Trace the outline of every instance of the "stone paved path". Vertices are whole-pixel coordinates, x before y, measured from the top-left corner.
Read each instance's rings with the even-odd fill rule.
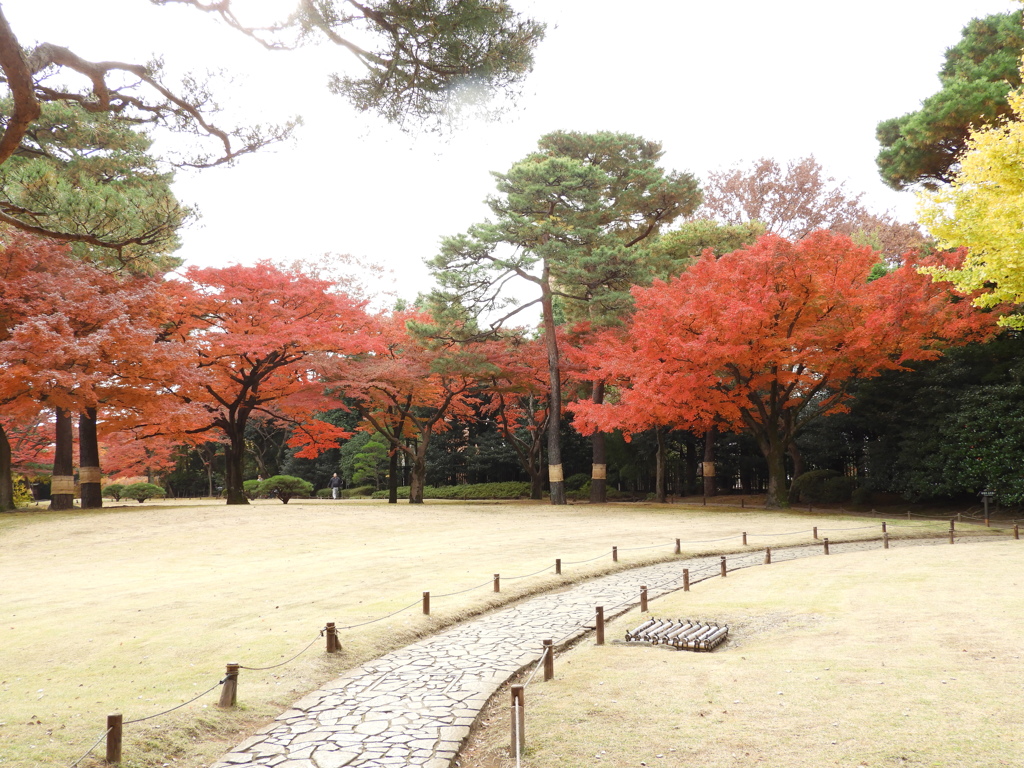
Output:
[[[356,667],[296,703],[273,723],[223,757],[211,768],[293,768],[390,767],[449,768],[481,708],[495,691],[515,673],[540,659],[544,639],[553,639],[557,648],[592,630],[596,606],[604,606],[606,619],[622,614],[639,602],[639,586],[648,586],[650,599],[682,588],[682,568],[689,568],[691,584],[721,575],[719,556],[684,559],[625,571],[592,580],[564,591],[531,598],[465,623]],[[772,550],[772,562],[825,554],[821,544]],[[728,570],[763,564],[763,548],[748,553],[728,555]],[[877,541],[830,544],[832,554],[882,547]],[[948,539],[892,540],[891,547],[948,543]]]

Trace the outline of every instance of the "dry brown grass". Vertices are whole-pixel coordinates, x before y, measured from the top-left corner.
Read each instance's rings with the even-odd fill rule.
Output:
[[[311,650],[281,669],[241,673],[239,710],[227,713],[216,710],[217,691],[173,714],[125,727],[125,768],[163,765],[204,766],[304,693],[358,663],[494,604],[613,568],[609,558],[567,568],[562,580],[548,574],[504,583],[500,597],[489,591],[490,576],[527,574],[552,565],[555,557],[579,561],[620,546],[620,568],[670,556],[673,539],[708,540],[747,532],[764,534],[865,524],[830,517],[680,506],[628,505],[551,507],[545,504],[429,504],[418,506],[355,502],[274,503],[236,508],[214,502],[153,506],[132,504],[95,512],[52,513],[41,511],[0,516],[0,767],[69,766],[100,736],[108,713],[123,712],[125,721],[161,712],[216,684],[228,662],[261,667],[285,660],[313,642]],[[423,617],[417,607],[386,621],[342,633],[343,653],[328,658],[317,633],[327,620],[344,626],[376,618],[418,601],[424,589],[438,595],[485,583],[489,586],[451,598],[433,600],[433,617]],[[683,551],[740,549],[736,539]],[[772,538],[772,546],[807,541],[807,534]],[[877,536],[877,529],[850,532],[850,536]],[[658,543],[664,547],[635,551],[626,549]]]
[[[822,766],[1024,766],[1024,723],[1021,716],[1021,660],[1024,656],[1024,543],[1014,540],[952,547],[905,547],[799,560],[742,570],[650,603],[653,616],[718,620],[731,625],[731,642],[710,654],[586,642],[556,660],[556,680],[530,684],[526,693],[528,750],[522,768],[575,768],[579,766],[640,766],[721,768],[739,766],[815,767]],[[462,758],[462,766],[508,766],[508,700],[497,698]],[[619,638],[643,620],[636,611],[609,625],[608,638]]]

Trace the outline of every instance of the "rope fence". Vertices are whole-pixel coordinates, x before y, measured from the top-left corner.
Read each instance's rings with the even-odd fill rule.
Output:
[[[541,655],[523,684],[511,686],[511,738],[510,753],[515,759],[517,768],[521,768],[521,756],[526,747],[525,730],[525,691],[533,681],[542,665],[545,670],[545,682],[554,678],[553,665],[555,647],[561,647],[571,639],[579,636],[580,630],[592,629],[587,623],[580,623],[555,641],[545,639]],[[757,566],[757,562],[748,560],[727,569],[727,556],[720,556],[720,566],[706,565],[693,569],[683,569],[683,574],[650,587],[640,586],[639,603],[641,612],[648,612],[649,591],[664,589],[682,580],[687,592],[689,586],[718,576],[724,578],[729,570],[737,570]],[[594,625],[595,645],[604,645],[604,624],[607,616],[620,609],[637,605],[637,601],[632,597],[611,606],[599,606],[595,608]],[[886,522],[882,522],[883,547],[888,550],[890,541]],[[949,542],[954,545],[955,521],[951,518],[949,522]],[[823,555],[829,555],[829,538],[823,538]],[[771,549],[766,547],[764,564],[771,564]],[[860,526],[849,528],[827,530],[864,530],[876,526]],[[1014,521],[1013,538],[1019,540],[1019,525]],[[743,543],[747,544],[747,533],[742,533]],[[760,534],[766,536],[793,535],[789,534]],[[738,537],[734,536],[716,540],[720,541]],[[943,524],[937,521],[925,525]],[[815,539],[819,529],[814,528]],[[897,526],[905,528],[921,526]],[[649,547],[638,547],[633,549],[645,549]]]
[[[248,666],[235,663],[226,665],[225,676],[209,688],[188,700],[156,714],[124,721],[121,714],[109,714],[106,729],[93,745],[68,768],[75,768],[106,739],[107,743],[107,764],[118,764],[121,760],[122,727],[158,718],[191,704],[223,686],[219,706],[224,709],[234,707],[237,702],[237,687],[239,670],[266,671],[290,664],[308,651],[322,638],[326,636],[326,653],[334,653],[342,649],[337,632],[360,628],[386,620],[422,604],[424,615],[430,615],[430,592],[424,592],[422,599],[385,615],[359,623],[338,627],[332,622],[327,623],[310,643],[289,659],[269,666]],[[503,577],[507,581],[525,579],[554,570],[556,575],[562,575],[562,565],[577,565],[591,563],[611,555],[614,562],[618,562],[618,551],[639,551],[671,546],[675,555],[682,555],[681,547],[714,544],[737,539],[751,551],[755,550],[749,543],[749,536],[769,538],[810,534],[817,540],[819,532],[863,531],[877,526],[857,526],[841,528],[814,528],[789,532],[753,534],[746,532],[719,538],[696,540],[675,539],[669,542],[623,548],[615,547],[594,557],[575,561],[556,560],[554,564],[521,576]],[[513,751],[518,761],[525,744],[525,690],[543,666],[546,680],[554,679],[553,665],[555,650],[591,626],[587,623],[581,623],[559,638],[544,641],[544,650],[523,686],[513,686],[513,720],[512,729]],[[713,578],[717,573],[723,578],[727,572],[727,559],[722,555],[719,565],[706,565],[683,570],[682,574],[650,587],[641,587],[641,610],[647,610],[648,589],[661,590],[683,581],[682,590],[688,591],[691,585]],[[604,617],[637,602],[631,597],[614,605],[597,607],[594,616],[594,628],[598,645],[604,644]],[[899,524],[887,521],[880,524],[885,548],[889,547],[888,527],[919,529],[946,524],[946,521],[932,520],[923,523]],[[500,592],[500,575],[495,573],[493,579],[465,589],[433,596],[437,599],[458,596],[493,585],[493,592]],[[954,527],[963,517],[948,519],[950,543],[955,543],[955,533],[962,539],[966,531]],[[766,548],[764,563],[771,563],[771,548]],[[1019,540],[1019,527],[1014,520],[1013,537]],[[823,539],[824,554],[828,554],[829,539]],[[749,562],[732,569],[751,567],[757,563]],[[979,536],[991,536],[992,531],[978,531]]]

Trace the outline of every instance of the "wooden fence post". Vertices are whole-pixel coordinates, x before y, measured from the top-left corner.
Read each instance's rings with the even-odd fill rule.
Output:
[[[747,546],[747,532],[744,531],[742,534],[742,542],[743,546]]]
[[[674,554],[678,555],[681,554],[681,541],[678,537],[675,541],[675,550]]]
[[[424,615],[430,615],[430,595],[429,591],[423,592],[422,605],[422,611]]]
[[[222,687],[219,705],[222,708],[230,708],[235,706],[237,702],[237,683],[240,665],[237,663],[228,663],[226,667],[225,679]]]
[[[648,591],[647,586],[640,586],[640,608],[641,612],[648,612]]]
[[[684,591],[690,591],[689,574],[689,569],[683,569],[683,587]]]
[[[826,536],[823,540],[824,548],[824,554],[827,555],[829,554],[829,541],[827,537]]]
[[[949,534],[949,538],[950,544],[954,544],[955,543],[954,538],[954,530],[950,528]]]
[[[596,634],[596,645],[604,645],[604,610],[603,606],[598,606],[596,609],[596,620],[595,624]]]
[[[548,639],[543,641],[544,651],[544,681],[550,681],[554,676],[553,645],[553,640]]]
[[[493,590],[496,594],[500,592],[500,574],[494,574],[493,581]]]
[[[123,715],[119,713],[107,715],[106,758],[106,762],[110,764],[120,764],[122,757],[122,737]]]
[[[887,549],[889,548],[889,537],[888,533],[883,533],[883,538],[884,548]]]
[[[326,653],[334,653],[341,649],[337,634],[336,626],[334,622],[328,622],[326,625]]]
[[[1014,537],[1015,539],[1019,539],[1019,527],[1016,523],[1014,526]]]
[[[722,578],[727,576],[727,562],[725,556],[720,556],[720,570]]]
[[[882,531],[884,535],[887,531],[887,523],[883,521],[882,524]]]
[[[555,571],[556,575],[561,575],[562,572],[561,567],[561,560],[560,558],[555,560]]]
[[[771,550],[769,546],[765,551],[764,564],[771,564]]]
[[[521,685],[511,685],[511,747],[512,755],[521,755],[525,748],[525,687]]]
[[[813,537],[816,541],[818,538],[818,530],[816,526],[814,526],[813,529]]]
[[[616,546],[612,546],[612,556],[613,562],[618,562],[618,551]]]

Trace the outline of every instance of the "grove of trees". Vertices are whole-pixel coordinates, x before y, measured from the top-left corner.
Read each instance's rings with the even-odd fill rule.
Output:
[[[974,21],[946,57],[941,90],[915,113],[879,125],[880,172],[893,187],[921,186],[922,229],[870,209],[810,157],[780,163],[770,157],[698,178],[661,167],[662,145],[628,133],[555,131],[540,138],[537,149],[495,177],[489,217],[446,239],[429,262],[438,288],[407,305],[380,310],[320,265],[278,263],[178,269],[177,232],[195,214],[171,192],[174,164],[204,167],[229,162],[287,136],[294,127],[222,129],[211,122],[201,87],[171,88],[155,67],[87,60],[48,42],[23,50],[0,8],[0,64],[7,90],[0,110],[0,512],[24,502],[26,480],[57,509],[99,507],[108,499],[221,494],[229,504],[247,504],[253,487],[287,500],[317,492],[336,471],[348,485],[422,503],[429,485],[516,481],[559,505],[573,499],[743,491],[764,493],[769,507],[785,506],[795,480],[801,495],[894,493],[910,499],[969,497],[988,487],[1003,504],[1024,504],[1019,455],[1024,446],[1022,314],[1024,157],[1021,152],[1020,12]],[[447,115],[460,89],[481,85],[514,93],[528,71],[544,28],[499,1],[301,2],[296,16],[269,26],[250,26],[227,1],[154,0],[195,6],[273,51],[323,38],[362,63],[363,75],[332,78],[331,90],[402,125],[423,124]],[[196,133],[208,146],[174,159],[153,154],[160,128]],[[88,76],[86,90],[59,85],[62,71]]]

